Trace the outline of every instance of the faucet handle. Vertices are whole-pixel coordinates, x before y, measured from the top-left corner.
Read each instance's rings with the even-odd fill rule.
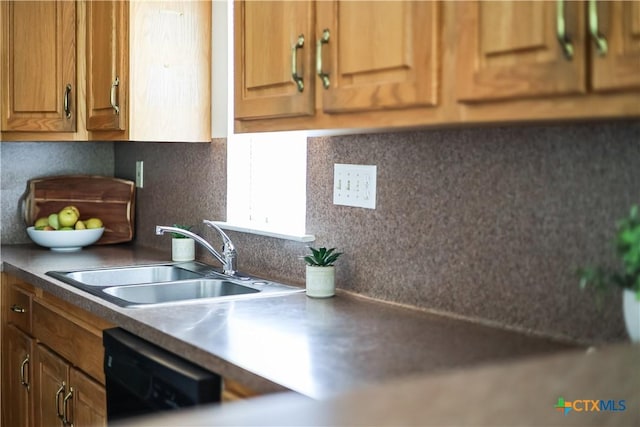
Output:
[[[235,247],[233,243],[227,234],[217,225],[213,221],[204,219],[203,223],[210,227],[214,229],[219,233],[223,240],[223,251],[236,252]]]
[[[224,273],[233,276],[237,273],[236,267],[237,261],[237,253],[235,247],[233,243],[227,234],[217,225],[213,221],[204,219],[203,223],[210,227],[214,229],[219,233],[223,240],[223,254],[224,260],[223,265],[224,269]]]

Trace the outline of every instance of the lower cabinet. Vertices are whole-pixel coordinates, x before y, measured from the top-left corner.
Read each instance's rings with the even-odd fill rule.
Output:
[[[33,398],[32,369],[34,340],[23,332],[13,325],[9,325],[2,330],[2,395],[3,399],[2,412],[2,426],[33,426]]]
[[[106,392],[102,362],[105,354],[102,342],[102,331],[113,326],[108,322],[3,272],[0,287],[0,300],[2,309],[0,337],[1,350],[0,393],[1,412],[0,427],[37,427],[41,426],[78,427],[99,427],[107,425]],[[222,393],[222,403],[258,396],[256,392],[233,380],[225,378]]]
[[[67,425],[80,426],[106,426],[106,395],[104,387],[96,382],[80,371],[74,368],[67,362],[42,344],[38,344],[35,352],[34,369],[34,400],[41,403],[36,408],[35,420],[37,426],[63,426]]]
[[[6,427],[58,426],[63,427],[106,426],[106,393],[102,369],[98,369],[96,361],[102,359],[104,352],[101,338],[102,330],[111,327],[109,323],[91,314],[3,273],[1,286],[2,318],[1,342],[2,346],[1,395],[1,426]]]

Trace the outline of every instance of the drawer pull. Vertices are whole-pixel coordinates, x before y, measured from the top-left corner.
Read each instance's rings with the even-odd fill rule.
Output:
[[[329,29],[324,29],[321,38],[317,40],[316,53],[316,71],[319,78],[321,79],[324,89],[328,89],[330,87],[330,83],[329,74],[323,71],[322,58],[323,45],[329,43],[330,35]]]
[[[556,9],[556,26],[557,38],[560,45],[563,51],[564,55],[567,60],[572,60],[574,53],[574,48],[570,38],[567,33],[566,29],[565,14],[565,7],[564,0],[557,0]]]
[[[73,387],[70,387],[69,393],[64,397],[63,404],[63,418],[62,420],[64,425],[74,426],[73,425],[73,420],[69,420],[69,410],[68,412],[69,403],[68,401],[73,399],[73,394],[74,392]]]
[[[10,309],[14,312],[17,313],[25,313],[26,311],[24,308],[16,304],[13,304]]]
[[[30,389],[30,385],[28,381],[27,375],[25,374],[27,367],[29,364],[29,355],[27,354],[25,358],[22,362],[20,368],[20,379],[21,385],[25,387],[26,387],[28,391]]]
[[[63,108],[65,116],[67,119],[71,119],[72,114],[71,109],[71,105],[70,97],[72,89],[72,88],[71,84],[67,84],[65,88],[64,94],[63,97]]]
[[[608,50],[608,46],[606,38],[601,34],[599,30],[598,17],[598,11],[597,7],[596,0],[589,0],[588,8],[589,10],[589,30],[599,56],[605,56]]]
[[[117,75],[115,80],[112,84],[110,94],[110,102],[111,106],[115,112],[116,115],[118,115],[120,111],[119,107],[116,103],[116,89],[119,85],[119,78]]]
[[[63,421],[63,410],[62,412],[60,408],[61,406],[61,401],[60,397],[63,396],[65,388],[65,383],[63,380],[62,384],[56,393],[55,396],[56,413],[58,418]]]
[[[304,84],[303,79],[298,73],[297,50],[303,48],[304,44],[304,35],[300,34],[298,37],[296,44],[292,47],[291,51],[292,59],[292,68],[291,70],[292,78],[296,85],[299,92],[303,92],[304,88]]]

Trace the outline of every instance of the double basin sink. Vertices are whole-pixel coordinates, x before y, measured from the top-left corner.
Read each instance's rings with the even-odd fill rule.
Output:
[[[208,265],[198,262],[187,262],[185,263],[172,263],[67,271],[50,271],[45,274],[123,307],[135,307],[152,306],[201,301],[223,301],[238,299],[280,295],[302,292],[304,289],[242,275],[230,276],[225,275]]]

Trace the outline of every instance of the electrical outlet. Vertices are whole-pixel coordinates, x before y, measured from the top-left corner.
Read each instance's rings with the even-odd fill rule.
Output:
[[[334,181],[333,204],[340,205],[375,209],[376,205],[376,183],[377,167],[373,165],[334,164]]]
[[[143,181],[144,176],[143,171],[143,161],[139,160],[140,161],[136,161],[136,169],[135,182],[136,188],[143,188],[144,184],[144,179]]]

